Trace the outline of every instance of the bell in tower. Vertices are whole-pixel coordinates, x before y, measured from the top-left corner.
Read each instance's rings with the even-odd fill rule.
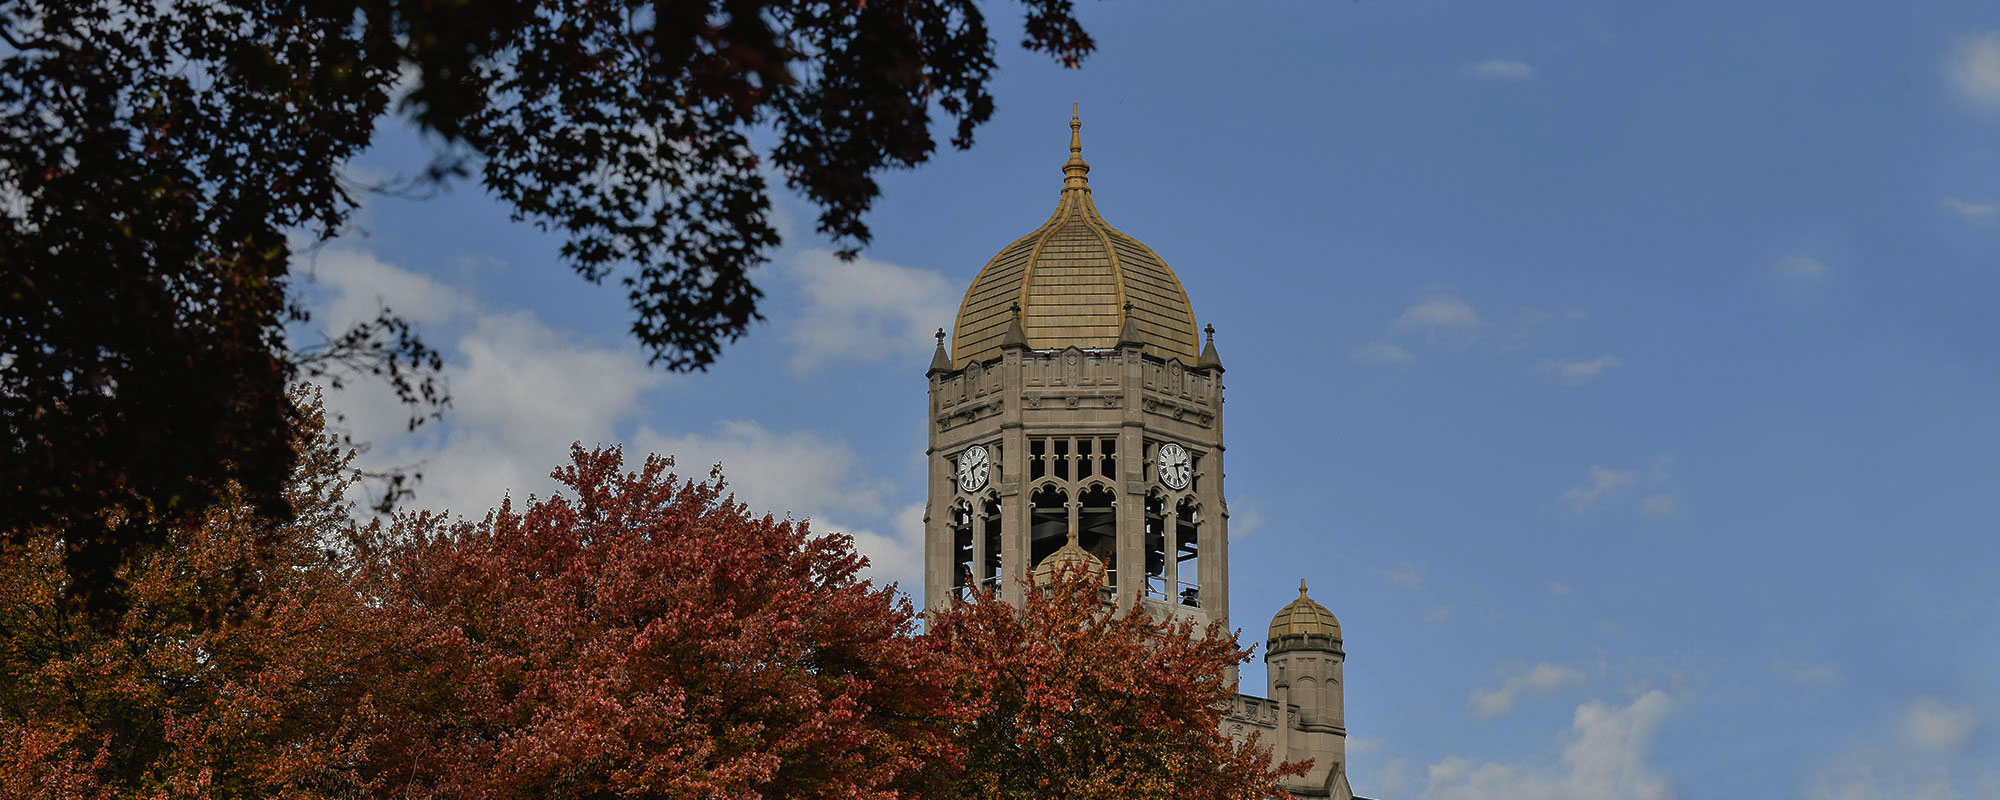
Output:
[[[978,273],[961,304],[948,352],[942,330],[930,369],[930,480],[926,527],[925,598],[934,607],[979,590],[992,590],[1018,605],[1021,581],[1070,542],[1104,565],[1104,581],[1120,605],[1146,604],[1158,611],[1203,622],[1228,619],[1227,516],[1223,493],[1222,370],[1211,336],[1205,348],[1188,297],[1173,271],[1148,246],[1108,225],[1093,202],[1080,140],[1080,122],[1073,114],[1068,158],[1056,210],[1041,226],[1005,247]]]

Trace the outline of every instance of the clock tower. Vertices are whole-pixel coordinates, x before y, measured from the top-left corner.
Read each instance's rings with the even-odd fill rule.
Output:
[[[929,488],[925,528],[925,604],[942,608],[976,591],[992,590],[1019,607],[1023,582],[1060,562],[1100,571],[1114,603],[1196,622],[1229,624],[1228,512],[1224,495],[1223,373],[1210,326],[1202,338],[1189,298],[1172,270],[1151,248],[1107,224],[1093,202],[1078,121],[1073,114],[1063,186],[1054,212],[1041,226],[1002,249],[978,272],[960,307],[948,348],[943,329],[927,375]],[[1313,760],[1310,772],[1281,785],[1294,796],[1353,800],[1345,775],[1344,658],[1339,622],[1300,587],[1300,597],[1273,617],[1265,645],[1268,698],[1238,693],[1226,716],[1223,733],[1240,739],[1256,733],[1279,761]]]
[[[1222,368],[1211,337],[1204,348],[1187,294],[1168,265],[1146,245],[1108,225],[1093,203],[1080,143],[1080,122],[1072,117],[1070,153],[1056,210],[1040,227],[1004,248],[981,270],[964,298],[947,353],[943,330],[928,375],[930,480],[925,553],[925,603],[937,607],[978,588],[993,587],[1018,604],[1021,582],[1075,531],[1079,547],[1101,562],[1115,602],[1206,622],[1228,620],[1227,512],[1223,489]]]

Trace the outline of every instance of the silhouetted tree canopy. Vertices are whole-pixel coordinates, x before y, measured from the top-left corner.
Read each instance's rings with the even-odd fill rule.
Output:
[[[16,541],[29,528],[58,529],[77,596],[115,610],[118,565],[213,505],[231,479],[258,513],[280,520],[292,513],[281,486],[296,460],[290,433],[300,417],[286,390],[300,379],[386,378],[410,406],[413,426],[445,406],[438,357],[392,309],[349,330],[314,336],[291,275],[298,251],[343,230],[357,199],[341,168],[401,116],[438,143],[431,165],[395,189],[474,178],[520,220],[562,236],[561,260],[588,281],[618,280],[633,307],[632,333],[667,370],[703,369],[756,318],[760,294],[747,275],[777,244],[765,175],[776,175],[819,208],[817,229],[851,250],[869,241],[864,215],[879,192],[874,175],[884,168],[922,164],[937,148],[929,125],[934,109],[951,122],[951,144],[965,148],[992,111],[993,37],[975,0],[332,0],[314,3],[243,0],[0,0],[0,426],[0,528]],[[1074,67],[1094,46],[1073,16],[1073,0],[1025,0],[1025,46]],[[759,154],[749,137],[768,130],[773,146]]]

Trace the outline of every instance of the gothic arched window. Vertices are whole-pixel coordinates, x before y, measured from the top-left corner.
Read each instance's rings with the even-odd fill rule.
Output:
[[[1030,530],[1030,558],[1027,563],[1030,569],[1066,542],[1069,524],[1068,495],[1064,490],[1052,485],[1046,485],[1033,492],[1030,498],[1032,507]]]
[[[1099,558],[1107,566],[1107,584],[1114,589],[1117,585],[1116,558],[1118,497],[1114,492],[1102,485],[1092,485],[1079,494],[1079,545]]]
[[[953,545],[953,572],[952,585],[954,595],[962,599],[969,599],[974,580],[975,544],[974,537],[974,519],[971,506],[962,500],[951,505],[949,520]]]
[[[1201,608],[1199,557],[1199,530],[1201,519],[1199,507],[1191,498],[1178,504],[1174,522],[1175,535],[1174,554],[1175,566],[1172,572],[1175,577],[1173,589],[1175,601],[1184,606]]]

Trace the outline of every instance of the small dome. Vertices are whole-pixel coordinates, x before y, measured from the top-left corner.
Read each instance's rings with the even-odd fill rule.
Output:
[[[1101,584],[1106,580],[1106,568],[1101,560],[1081,547],[1075,531],[1071,530],[1068,535],[1068,542],[1044,558],[1033,570],[1034,583],[1050,583],[1059,571],[1079,570]]]
[[[1269,631],[1269,640],[1289,636],[1326,636],[1336,640],[1341,639],[1340,625],[1334,614],[1307,596],[1305,581],[1301,580],[1299,597],[1279,611],[1272,619]]]
[[[980,271],[965,295],[954,329],[952,363],[960,368],[998,356],[1017,313],[1029,348],[1050,349],[1073,345],[1085,348],[1115,348],[1129,331],[1148,355],[1196,364],[1202,350],[1189,297],[1171,269],[1145,244],[1111,227],[1095,209],[1086,177],[1090,167],[1081,157],[1080,121],[1073,115],[1069,160],[1064,166],[1065,182],[1057,210],[1042,226],[1004,248]]]

